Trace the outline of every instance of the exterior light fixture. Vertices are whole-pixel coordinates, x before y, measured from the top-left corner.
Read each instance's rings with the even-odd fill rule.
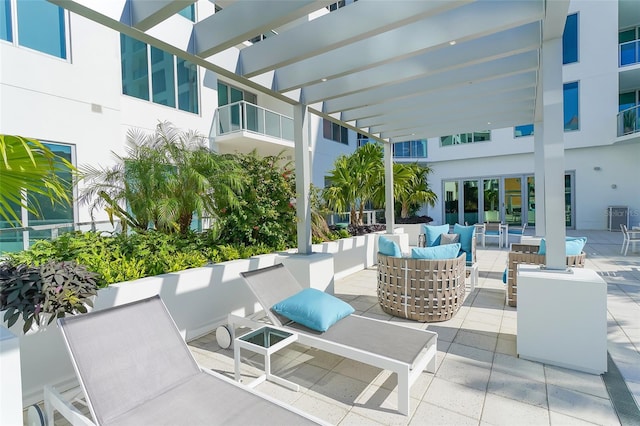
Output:
[[[448,43],[452,46],[456,44],[457,42],[454,40],[453,40]]]

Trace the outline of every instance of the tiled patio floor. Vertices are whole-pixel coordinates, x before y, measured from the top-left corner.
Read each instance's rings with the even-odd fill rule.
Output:
[[[478,249],[480,279],[475,291],[467,295],[464,305],[452,320],[428,325],[404,320],[386,315],[378,306],[376,295],[376,273],[374,267],[335,282],[335,294],[352,304],[359,314],[438,332],[438,367],[435,375],[424,372],[411,389],[411,412],[407,417],[396,413],[396,379],[387,372],[296,344],[272,356],[273,372],[300,385],[300,392],[295,392],[269,382],[258,385],[256,389],[334,424],[383,425],[519,425],[640,424],[637,406],[626,407],[633,417],[618,417],[603,377],[519,359],[516,355],[517,309],[505,306],[505,289],[501,279],[508,252],[493,245]],[[596,270],[608,283],[608,351],[626,383],[618,382],[618,391],[627,386],[638,405],[640,397],[640,254],[630,252],[625,258],[619,254],[622,238],[620,233],[578,231],[569,234],[588,236],[586,267]],[[212,333],[190,343],[193,353],[202,365],[233,378],[233,351],[220,349]],[[242,372],[247,381],[259,374],[262,363],[261,357],[244,353]]]

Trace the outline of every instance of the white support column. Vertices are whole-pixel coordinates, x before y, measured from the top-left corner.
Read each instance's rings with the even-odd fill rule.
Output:
[[[5,425],[23,425],[23,412],[22,389],[21,372],[20,349],[19,337],[15,335],[8,329],[0,324],[0,375],[3,379],[0,383],[0,424]]]
[[[384,158],[385,180],[385,207],[386,229],[386,234],[393,234],[395,226],[394,219],[394,195],[393,190],[394,186],[393,179],[393,162],[392,147],[391,143],[384,143]]]
[[[296,208],[298,221],[297,228],[298,254],[312,254],[311,226],[310,190],[311,178],[311,163],[309,149],[309,134],[308,130],[309,118],[307,105],[299,104],[294,107],[294,128],[296,191],[297,197]]]
[[[541,120],[534,123],[534,162],[535,208],[535,237],[542,237],[546,235],[545,208],[545,196],[544,173],[545,166],[544,161],[544,145],[543,140],[544,124]]]
[[[546,250],[546,265],[548,269],[557,270],[566,269],[565,228],[564,158],[563,91],[562,68],[562,38],[556,38],[543,42],[542,57],[543,113],[543,127],[542,136],[544,147],[544,202]]]

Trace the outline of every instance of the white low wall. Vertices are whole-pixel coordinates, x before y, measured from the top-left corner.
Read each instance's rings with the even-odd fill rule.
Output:
[[[245,315],[255,312],[258,307],[254,298],[239,273],[283,262],[303,286],[308,286],[332,293],[334,280],[374,265],[378,235],[372,234],[322,244],[314,246],[315,255],[304,256],[289,252],[275,253],[221,263],[203,267],[115,284],[99,290],[94,302],[94,310],[100,310],[157,295],[161,296],[178,327],[188,341],[215,330],[218,325],[224,324],[229,313]],[[75,374],[58,328],[54,325],[22,335],[22,323],[17,323],[10,330],[20,337],[20,360],[22,376],[22,400],[25,407],[43,399],[43,388],[46,383],[64,390],[75,383]],[[0,347],[0,359],[4,363],[5,358],[14,354]],[[19,382],[13,387],[19,395]]]

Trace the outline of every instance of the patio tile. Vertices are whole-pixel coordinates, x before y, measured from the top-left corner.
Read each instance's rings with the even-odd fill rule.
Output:
[[[554,411],[550,411],[550,422],[551,426],[590,426],[596,424],[591,422],[590,422],[563,414]]]
[[[319,399],[327,400],[347,406],[351,406],[354,402],[366,389],[371,384],[351,378],[347,377],[337,373],[331,372],[324,376],[309,389],[308,394]]]
[[[442,407],[423,401],[417,408],[416,412],[410,420],[409,425],[414,426],[425,426],[429,425],[450,426],[467,426],[478,425],[478,420],[460,414]]]
[[[553,366],[545,365],[545,371],[547,383],[555,386],[577,391],[583,393],[600,397],[601,398],[608,398],[609,396],[601,376],[581,372]]]
[[[341,426],[377,426],[384,425],[384,423],[379,422],[350,411],[342,420],[339,424]]]
[[[373,366],[349,359],[344,358],[337,366],[333,368],[332,373],[337,373],[344,376],[349,377],[368,383],[373,382],[380,374],[383,370]]]
[[[584,420],[593,422],[598,424],[607,425],[619,424],[619,421],[611,404],[610,400],[552,385],[548,385],[549,405],[550,410],[575,417]]]
[[[398,401],[397,391],[393,391],[375,386],[371,386],[361,395],[357,399],[351,411],[375,421],[381,422],[386,425],[406,425],[408,420],[413,414],[419,404],[420,399],[410,398],[410,410],[408,416],[401,414],[397,411]]]
[[[487,392],[484,408],[482,415],[482,421],[487,422],[493,425],[540,425],[549,424],[549,410],[493,394]]]
[[[494,351],[497,343],[497,333],[490,335],[478,333],[461,329],[460,329],[456,335],[453,343],[463,345],[469,346],[481,349],[488,351]]]
[[[485,396],[484,391],[465,386],[435,377],[424,396],[423,401],[471,418],[479,420],[482,412]]]
[[[499,333],[496,348],[496,353],[505,354],[516,358],[517,354],[516,336],[513,334],[509,334]]]
[[[487,392],[518,401],[543,408],[548,408],[547,400],[546,387],[545,382],[540,382],[534,381],[512,374],[505,373],[493,370],[490,377]]]
[[[343,420],[349,411],[347,408],[338,406],[329,401],[317,398],[307,394],[303,394],[295,401],[294,406],[304,412],[319,418],[332,424],[338,424]]]
[[[436,378],[442,379],[460,384],[484,391],[486,391],[490,373],[490,369],[480,366],[469,361],[462,361],[446,357],[436,374]]]
[[[544,366],[537,362],[530,361],[512,356],[497,353],[494,358],[493,363],[493,371],[505,374],[517,376],[528,380],[532,380],[541,383],[545,383],[545,375]]]
[[[494,357],[494,352],[455,343],[452,343],[447,354],[447,359],[453,359],[476,365],[480,367],[490,368]]]

